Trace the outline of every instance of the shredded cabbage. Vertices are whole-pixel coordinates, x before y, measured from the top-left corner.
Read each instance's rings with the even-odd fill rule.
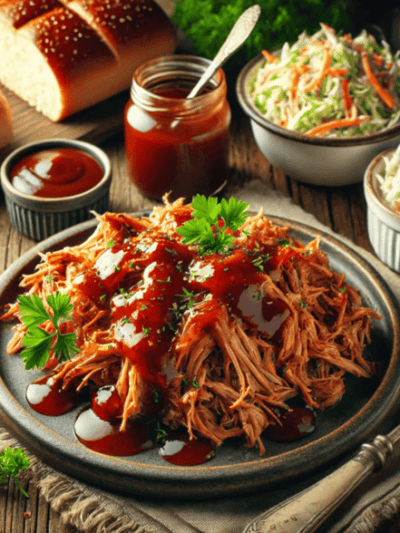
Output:
[[[400,144],[396,150],[387,156],[383,156],[384,166],[384,170],[383,174],[375,174],[378,181],[381,194],[385,202],[393,209],[400,212]]]
[[[266,60],[254,71],[249,83],[249,91],[253,104],[265,118],[290,130],[295,130],[308,135],[323,135],[329,137],[346,137],[371,134],[400,123],[400,67],[399,52],[393,54],[385,41],[380,47],[373,36],[363,30],[358,37],[352,39],[350,34],[340,36],[329,26],[321,23],[321,29],[310,37],[304,31],[299,37],[296,43],[291,46],[286,43],[276,61],[271,61],[271,55],[263,50]]]

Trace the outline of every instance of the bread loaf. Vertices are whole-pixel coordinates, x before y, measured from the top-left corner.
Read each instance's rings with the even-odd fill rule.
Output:
[[[12,126],[12,116],[10,107],[6,98],[0,90],[0,149],[7,145],[11,142],[12,138],[13,131]]]
[[[162,9],[152,0],[0,0],[0,82],[52,120],[57,121],[99,102],[129,87],[134,70],[143,62],[154,57],[173,53],[177,45],[176,34],[171,22]]]

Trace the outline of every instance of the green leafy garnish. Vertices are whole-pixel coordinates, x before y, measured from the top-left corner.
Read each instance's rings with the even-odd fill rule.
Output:
[[[176,230],[183,238],[183,243],[190,245],[199,244],[199,253],[206,254],[221,252],[227,252],[234,239],[234,235],[228,235],[225,231],[229,228],[234,231],[241,227],[245,221],[247,216],[245,212],[248,207],[247,203],[231,198],[228,201],[223,198],[220,204],[215,197],[207,198],[202,195],[196,195],[192,202],[193,213],[192,214],[193,218]]]
[[[68,295],[58,292],[48,295],[46,299],[53,312],[53,316],[46,310],[42,301],[36,293],[31,296],[26,295],[22,295],[18,297],[21,319],[28,330],[22,342],[25,349],[20,353],[27,370],[36,367],[40,369],[44,367],[49,357],[53,339],[56,338],[53,348],[57,358],[62,358],[69,359],[71,354],[80,352],[76,345],[76,337],[75,333],[71,333],[61,334],[59,330],[60,321],[70,320],[73,308]],[[56,332],[49,333],[38,327],[38,326],[51,319]]]
[[[17,475],[19,471],[25,470],[30,466],[30,462],[24,451],[20,449],[13,449],[8,446],[0,456],[0,484],[5,484],[8,480],[9,476],[13,478],[16,484],[23,494],[28,498],[30,497],[20,484],[17,479]]]

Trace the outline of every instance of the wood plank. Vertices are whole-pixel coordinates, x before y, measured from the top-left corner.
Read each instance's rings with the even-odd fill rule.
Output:
[[[10,152],[22,145],[39,140],[50,138],[81,139],[96,144],[103,142],[123,130],[124,107],[129,99],[129,91],[122,92],[88,109],[82,111],[60,122],[54,122],[41,114],[6,88],[2,88],[11,108],[12,114],[14,138],[10,145],[0,151],[0,161],[4,159]]]

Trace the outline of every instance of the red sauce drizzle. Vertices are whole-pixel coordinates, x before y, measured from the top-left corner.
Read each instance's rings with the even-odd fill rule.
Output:
[[[283,442],[289,442],[298,440],[314,432],[316,427],[316,416],[315,412],[311,407],[299,402],[295,402],[289,409],[278,408],[279,416],[281,424],[271,425],[267,427],[266,432],[276,440]]]
[[[22,193],[45,198],[69,197],[86,191],[94,187],[103,178],[104,170],[94,157],[85,152],[71,148],[52,148],[27,155],[17,162],[11,170],[10,177],[13,186]]]
[[[134,455],[152,447],[153,443],[151,431],[142,421],[130,421],[122,432],[120,428],[123,405],[114,386],[105,386],[92,393],[91,405],[83,409],[77,416],[74,427],[76,437],[84,445],[97,452],[115,456],[127,456]]]
[[[172,464],[182,466],[193,466],[202,464],[210,460],[215,455],[216,445],[212,442],[205,439],[189,439],[188,435],[170,432],[165,439],[163,446],[159,451],[161,457],[166,461]]]
[[[67,413],[76,407],[80,401],[80,397],[73,385],[66,389],[61,389],[61,382],[52,383],[51,375],[45,375],[29,384],[26,391],[26,397],[29,404],[34,410],[42,414],[50,416],[58,416]]]

